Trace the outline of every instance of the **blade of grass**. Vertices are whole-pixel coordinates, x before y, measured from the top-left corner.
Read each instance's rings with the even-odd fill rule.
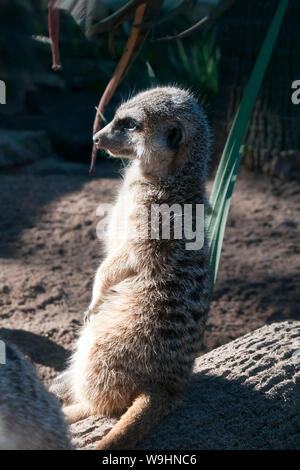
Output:
[[[210,214],[207,218],[207,224],[209,240],[210,256],[210,261],[212,276],[212,287],[216,280],[225,227],[235,180],[241,156],[240,148],[244,138],[248,124],[264,74],[270,59],[289,1],[287,0],[280,0],[279,4],[266,36],[257,59],[235,118],[223,152],[215,179],[210,199],[210,203],[212,210]]]
[[[146,63],[147,69],[148,79],[149,77],[149,82],[151,87],[156,87],[158,83],[157,80],[156,76],[153,70],[153,69],[148,61]]]
[[[234,166],[233,171],[230,178],[230,182],[227,191],[226,197],[222,211],[221,216],[218,220],[217,229],[211,242],[210,253],[210,261],[212,280],[212,284],[214,285],[216,280],[220,258],[223,241],[226,225],[229,210],[231,201],[231,198],[237,176],[239,165],[243,152],[243,145],[240,150]]]

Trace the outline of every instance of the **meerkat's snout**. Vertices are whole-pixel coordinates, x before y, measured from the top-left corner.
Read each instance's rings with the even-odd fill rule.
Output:
[[[101,134],[102,130],[98,131],[95,135],[94,133],[93,140],[93,141],[97,147],[98,148],[100,148],[100,144]]]
[[[102,129],[95,134],[94,133],[93,139],[94,143],[95,143],[97,148],[100,149],[109,150],[112,144],[113,139],[112,138],[112,133],[111,131],[112,123],[111,123],[107,125]]]
[[[93,136],[93,140],[97,148],[107,150],[113,157],[120,157],[135,158],[136,155],[133,134],[135,132],[141,130],[141,126],[135,119],[126,117],[124,118],[115,117],[112,122],[107,125]]]

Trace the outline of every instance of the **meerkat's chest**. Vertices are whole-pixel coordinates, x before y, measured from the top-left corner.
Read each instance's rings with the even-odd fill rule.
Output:
[[[137,206],[134,193],[124,189],[120,191],[118,198],[112,209],[109,219],[107,234],[107,247],[109,251],[115,250],[126,242],[135,235],[137,228],[136,210]]]

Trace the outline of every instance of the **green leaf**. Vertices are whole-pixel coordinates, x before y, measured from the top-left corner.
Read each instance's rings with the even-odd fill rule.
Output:
[[[196,0],[178,0],[178,2],[174,4],[174,2],[169,3],[164,3],[160,15],[155,18],[154,22],[152,22],[151,26],[155,26],[160,25],[165,22],[173,20],[177,16],[183,14],[187,11],[191,11],[196,5]]]
[[[217,20],[227,9],[231,7],[235,0],[219,0],[217,4],[215,5],[206,1],[198,1],[197,4],[202,7],[202,18],[196,23],[187,29],[173,36],[167,36],[154,39],[156,42],[169,40],[182,39],[194,33],[212,26]],[[176,14],[180,13],[180,9],[176,13]],[[188,6],[185,11],[189,10]],[[185,6],[185,2],[183,2],[183,6]],[[179,8],[182,8],[181,4]]]
[[[107,17],[106,17],[95,24],[93,24],[87,32],[88,37],[99,34],[110,31],[117,24],[127,17],[127,14],[133,14],[135,10],[142,2],[142,0],[131,0],[116,11]]]
[[[212,277],[212,288],[215,283],[216,279],[225,229],[233,189],[242,153],[241,147],[258,93],[260,87],[268,64],[289,2],[288,0],[280,0],[279,4],[264,41],[236,115],[229,135],[221,158],[210,197],[211,212],[207,218],[207,227],[209,240],[210,256],[210,262]]]

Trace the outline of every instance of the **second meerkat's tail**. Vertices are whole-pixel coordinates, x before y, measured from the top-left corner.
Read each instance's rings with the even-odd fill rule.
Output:
[[[140,394],[116,424],[100,442],[96,448],[98,450],[127,450],[134,449],[138,441],[140,441],[157,425],[169,414],[177,408],[181,401],[178,396],[174,396],[166,393],[152,392]]]

